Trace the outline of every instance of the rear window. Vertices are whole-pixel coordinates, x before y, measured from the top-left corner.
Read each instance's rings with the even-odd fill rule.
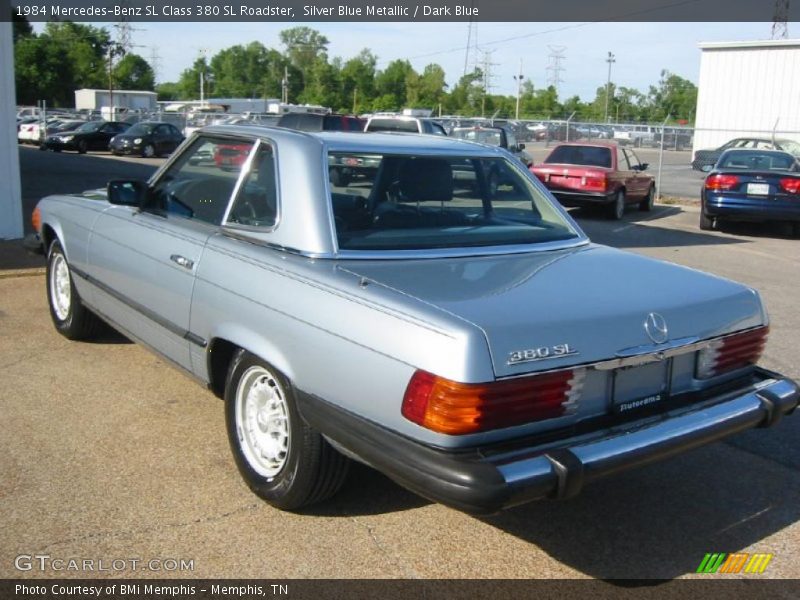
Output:
[[[607,147],[589,146],[568,146],[564,145],[554,149],[544,162],[558,164],[567,164],[598,167],[611,168],[612,164],[611,149]]]
[[[339,248],[343,250],[414,250],[522,245],[574,239],[580,236],[562,214],[516,165],[502,157],[475,158],[378,154],[331,153],[328,163],[337,165],[360,164],[365,167],[353,173],[346,186],[331,185],[331,199]]]
[[[788,154],[752,151],[731,151],[723,154],[716,168],[732,169],[755,170],[794,170],[796,163],[795,158]]]
[[[418,123],[414,120],[394,119],[372,119],[368,125],[368,131],[375,132],[379,131],[398,132],[406,132],[419,133]]]

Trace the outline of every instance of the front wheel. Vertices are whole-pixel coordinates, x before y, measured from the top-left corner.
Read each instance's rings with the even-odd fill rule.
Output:
[[[78,153],[83,154],[87,153],[88,149],[88,145],[86,141],[81,139],[78,143],[77,148]]]
[[[349,468],[349,460],[339,453],[303,420],[297,409],[294,392],[288,380],[273,367],[246,351],[239,350],[230,367],[225,387],[226,423],[229,440],[237,467],[252,491],[273,506],[285,510],[295,510],[307,505],[322,501],[336,493],[343,483]]]
[[[155,147],[151,144],[146,144],[143,148],[142,152],[142,156],[146,158],[153,158],[156,154]]]
[[[57,331],[69,339],[73,340],[86,339],[93,336],[97,333],[101,323],[97,317],[85,307],[74,285],[69,266],[61,244],[58,240],[54,240],[49,247],[46,274],[47,294],[51,317]]]

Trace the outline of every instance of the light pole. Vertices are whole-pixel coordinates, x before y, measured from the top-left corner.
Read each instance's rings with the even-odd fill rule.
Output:
[[[520,59],[519,75],[513,76],[517,83],[516,110],[515,115],[515,119],[519,120],[520,99],[521,95],[521,87],[524,77],[522,73],[522,59]]]
[[[609,51],[606,61],[608,64],[608,75],[606,91],[605,106],[605,113],[604,122],[607,123],[608,121],[608,113],[610,93],[611,75],[611,68],[612,64],[616,62],[615,57],[613,53]]]

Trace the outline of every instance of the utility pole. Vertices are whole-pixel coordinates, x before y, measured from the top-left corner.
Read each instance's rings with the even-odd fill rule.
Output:
[[[772,39],[784,39],[788,38],[789,0],[775,0],[772,30]]]
[[[524,77],[522,73],[522,60],[520,57],[519,70],[519,74],[514,76],[517,83],[516,110],[515,111],[515,119],[519,120],[520,105],[521,89],[522,82]]]
[[[282,93],[281,104],[288,104],[288,85],[289,79],[288,72],[288,68],[286,65],[284,68],[284,76],[281,83],[282,87]]]
[[[608,64],[608,74],[606,90],[605,106],[605,110],[604,123],[608,123],[608,114],[610,93],[611,77],[611,70],[612,64],[616,62],[615,57],[613,53],[609,51],[606,61]]]
[[[353,115],[357,115],[357,87],[354,87],[353,94],[353,112],[352,110]]]

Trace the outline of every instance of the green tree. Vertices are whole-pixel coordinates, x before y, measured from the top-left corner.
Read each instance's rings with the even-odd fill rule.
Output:
[[[650,86],[648,97],[650,106],[649,121],[663,121],[669,114],[673,120],[682,119],[693,121],[697,102],[697,87],[691,82],[666,70],[661,70],[661,77],[657,86]]]
[[[209,67],[205,57],[200,57],[195,60],[191,67],[184,70],[181,74],[177,84],[178,97],[182,100],[196,99],[200,97],[200,91],[201,73],[203,74],[204,86],[205,90],[204,95],[208,97],[210,86],[207,80],[210,73]]]
[[[151,67],[147,61],[140,56],[135,54],[127,54],[117,63],[114,69],[114,86],[118,89],[154,91],[155,86],[155,75]]]
[[[363,49],[357,56],[345,62],[340,71],[340,98],[337,105],[346,112],[351,110],[356,113],[372,108],[372,101],[375,96],[375,81],[377,57],[368,49]]]
[[[376,93],[383,98],[382,103],[385,109],[402,109],[405,103],[407,95],[406,90],[406,84],[410,74],[414,73],[412,66],[407,60],[394,60],[387,65],[386,69],[378,73],[375,80]]]
[[[407,103],[410,107],[419,108],[428,108],[435,109],[441,102],[446,92],[445,71],[437,64],[430,64],[425,67],[422,74],[410,73],[406,81],[407,93]]]
[[[306,80],[310,75],[310,70],[316,66],[319,58],[324,58],[327,62],[327,47],[330,41],[319,32],[311,28],[303,26],[298,26],[280,32],[279,37],[285,49],[285,55],[290,63],[296,70],[299,87],[299,93],[302,97]]]

